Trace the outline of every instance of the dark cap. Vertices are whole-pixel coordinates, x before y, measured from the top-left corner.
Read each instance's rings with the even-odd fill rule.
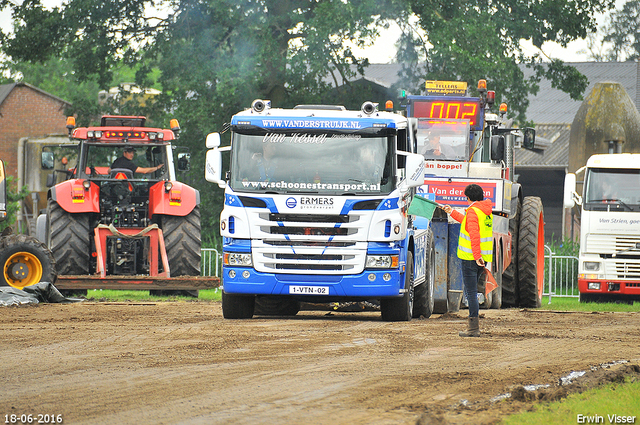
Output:
[[[123,152],[135,152],[135,149],[132,147],[129,146],[124,148]]]

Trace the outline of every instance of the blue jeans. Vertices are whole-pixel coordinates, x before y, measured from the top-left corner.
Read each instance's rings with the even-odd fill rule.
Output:
[[[477,294],[477,287],[479,280],[482,276],[484,267],[478,266],[475,260],[461,260],[462,271],[462,275],[465,293],[468,303],[469,313],[469,317],[479,317],[479,306]]]

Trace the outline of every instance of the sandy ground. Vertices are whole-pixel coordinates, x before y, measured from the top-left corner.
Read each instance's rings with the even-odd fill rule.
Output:
[[[349,313],[305,310],[292,318],[257,316],[250,320],[223,320],[220,302],[194,302],[41,304],[37,306],[0,308],[0,363],[1,367],[0,420],[7,415],[32,415],[60,415],[65,424],[439,424],[496,423],[507,414],[529,408],[540,399],[552,399],[599,382],[615,381],[626,375],[640,376],[640,313],[567,313],[511,309],[481,311],[482,338],[459,338],[456,333],[465,327],[466,311],[403,323],[381,322],[379,312]],[[559,380],[574,371],[589,371],[570,386],[558,386]],[[523,390],[522,385],[549,385],[533,393]],[[623,361],[612,366],[600,365]]]

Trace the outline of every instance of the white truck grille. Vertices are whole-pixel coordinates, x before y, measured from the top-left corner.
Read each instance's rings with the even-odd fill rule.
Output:
[[[635,247],[637,243],[640,243],[640,236],[632,235],[590,234],[587,238],[585,252],[592,253],[596,253],[604,256],[605,269],[606,277],[614,279],[640,279],[640,251],[636,250],[621,252]],[[615,253],[618,253],[615,258],[610,256]]]

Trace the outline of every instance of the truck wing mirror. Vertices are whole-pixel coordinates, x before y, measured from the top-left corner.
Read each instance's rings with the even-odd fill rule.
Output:
[[[504,160],[505,154],[505,137],[501,135],[495,135],[491,137],[491,160],[498,162]]]
[[[226,182],[222,178],[222,157],[220,149],[216,147],[207,151],[206,155],[205,172],[205,178],[207,181],[217,183],[220,188],[226,187]]]
[[[207,135],[206,140],[206,146],[208,149],[212,149],[220,146],[220,141],[221,141],[219,133],[211,133]]]
[[[535,149],[535,129],[531,128],[524,128],[523,131],[523,138],[522,147],[526,149],[531,150]]]
[[[46,152],[46,151],[41,153],[41,168],[47,170],[52,170],[54,167],[54,153],[52,152]]]
[[[177,156],[177,167],[178,171],[189,171],[190,169],[190,153],[179,153]]]
[[[576,175],[573,173],[567,173],[565,176],[564,189],[563,200],[563,204],[565,208],[573,208],[577,202],[580,206],[582,204],[582,200],[580,196],[576,192]]]
[[[424,184],[425,167],[424,158],[422,155],[413,153],[406,153],[405,168],[406,172],[405,176],[406,176],[405,182],[404,184],[407,189],[409,188],[421,186]]]

